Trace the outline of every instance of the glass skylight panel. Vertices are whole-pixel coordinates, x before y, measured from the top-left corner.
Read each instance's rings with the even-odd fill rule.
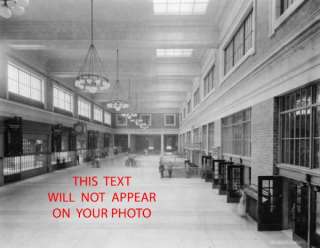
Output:
[[[153,0],[153,3],[154,13],[158,15],[202,15],[206,13],[209,0]]]
[[[156,51],[157,57],[191,57],[193,52],[193,49],[157,49]]]

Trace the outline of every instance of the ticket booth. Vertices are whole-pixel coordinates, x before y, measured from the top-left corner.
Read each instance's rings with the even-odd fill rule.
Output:
[[[225,161],[221,163],[219,163],[218,171],[219,175],[219,186],[218,184],[219,195],[226,195],[227,191],[227,167],[234,164],[232,161]]]
[[[227,202],[230,203],[238,203],[242,195],[241,190],[243,188],[244,182],[244,165],[240,164],[233,164],[235,165],[231,165],[227,166]]]
[[[278,176],[258,176],[258,204],[257,208],[258,216],[258,231],[271,231],[282,230],[282,178]]]

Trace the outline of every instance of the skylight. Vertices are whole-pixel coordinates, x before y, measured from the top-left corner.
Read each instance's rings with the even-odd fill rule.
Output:
[[[210,0],[153,0],[153,5],[154,13],[158,15],[202,15],[206,13],[207,8],[209,1]]]
[[[191,57],[193,52],[193,49],[157,49],[156,51],[157,57]]]

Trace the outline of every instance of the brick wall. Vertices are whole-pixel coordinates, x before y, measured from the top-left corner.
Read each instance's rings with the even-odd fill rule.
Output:
[[[273,172],[274,154],[274,99],[271,99],[260,103],[252,107],[252,113],[251,132],[252,150],[251,154],[252,180],[252,184],[257,184],[257,177],[263,175],[272,175]]]

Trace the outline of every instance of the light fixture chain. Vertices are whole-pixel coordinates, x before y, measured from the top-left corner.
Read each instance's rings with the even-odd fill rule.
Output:
[[[94,15],[93,10],[93,0],[91,0],[91,45],[93,45],[94,36],[93,29],[93,13]]]

